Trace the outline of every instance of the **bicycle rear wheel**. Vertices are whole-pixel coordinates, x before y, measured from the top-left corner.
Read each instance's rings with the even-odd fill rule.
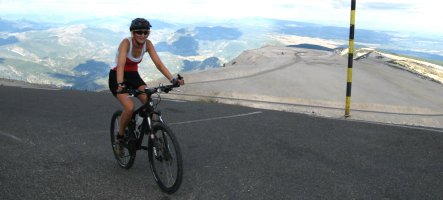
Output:
[[[169,127],[162,123],[156,123],[153,127],[154,139],[151,138],[148,140],[149,144],[148,152],[151,170],[154,176],[155,180],[161,189],[167,193],[171,194],[177,191],[181,184],[183,174],[182,157],[180,148],[176,138],[173,133]]]
[[[122,111],[120,110],[114,113],[111,120],[111,127],[110,131],[111,143],[114,155],[120,167],[127,169],[131,168],[134,162],[135,158],[130,152],[127,147],[128,147],[127,144],[118,144],[117,139],[116,140],[120,127],[120,119]]]

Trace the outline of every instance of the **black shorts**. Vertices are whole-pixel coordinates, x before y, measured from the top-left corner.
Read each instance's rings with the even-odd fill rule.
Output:
[[[139,86],[146,85],[146,84],[140,76],[138,72],[134,72],[130,71],[132,72],[124,72],[124,84],[125,84],[127,88],[134,89],[138,89]],[[118,89],[117,76],[117,72],[111,69],[109,73],[108,85],[110,90],[115,97],[116,97],[117,93],[116,90]]]

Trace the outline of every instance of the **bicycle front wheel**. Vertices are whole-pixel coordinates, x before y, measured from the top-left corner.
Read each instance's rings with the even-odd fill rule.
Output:
[[[134,162],[135,158],[136,157],[132,155],[128,149],[128,145],[126,144],[120,144],[116,139],[119,132],[120,126],[120,120],[122,111],[120,110],[114,113],[111,120],[111,127],[110,131],[111,143],[114,155],[120,167],[127,169],[131,168]]]
[[[153,127],[154,140],[150,136],[148,147],[149,145],[148,152],[151,170],[154,176],[155,180],[161,189],[167,193],[171,194],[177,191],[181,184],[182,180],[183,173],[182,158],[181,151],[177,140],[172,131],[169,127],[162,123],[156,123]]]

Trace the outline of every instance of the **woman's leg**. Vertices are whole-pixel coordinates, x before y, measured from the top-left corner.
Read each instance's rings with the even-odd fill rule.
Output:
[[[138,97],[138,98],[142,104],[145,104],[147,102],[148,98],[146,94],[140,94]],[[144,91],[144,89],[148,86],[144,85],[141,85],[143,86],[139,86],[138,89],[138,90],[143,91]]]
[[[134,109],[134,104],[129,95],[127,94],[121,93],[123,94],[117,94],[117,98],[120,103],[121,103],[123,107],[123,111],[121,115],[120,124],[119,136],[124,136],[125,132],[125,128],[126,128],[132,116]]]

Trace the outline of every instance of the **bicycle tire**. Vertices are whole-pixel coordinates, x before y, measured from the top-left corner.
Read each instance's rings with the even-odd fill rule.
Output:
[[[119,127],[120,117],[122,112],[123,111],[119,110],[115,112],[114,113],[111,120],[111,126],[110,133],[112,150],[116,160],[120,167],[121,167],[125,169],[130,169],[134,163],[135,157],[129,150],[126,146],[122,146],[123,155],[121,156],[118,154],[117,149],[116,138],[119,131]]]
[[[152,173],[156,182],[163,191],[169,194],[176,192],[179,188],[181,184],[183,175],[183,167],[181,151],[177,140],[171,129],[165,124],[161,123],[157,123],[153,125],[152,131],[155,135],[156,139],[149,137],[148,144],[148,154]],[[161,135],[165,142],[162,143],[158,141],[153,141],[160,137]],[[167,167],[168,165],[174,167],[172,170]],[[161,146],[164,150],[159,149],[158,146]],[[163,151],[167,149],[169,151]],[[157,144],[153,143],[157,142]],[[157,152],[157,156],[155,155]]]

